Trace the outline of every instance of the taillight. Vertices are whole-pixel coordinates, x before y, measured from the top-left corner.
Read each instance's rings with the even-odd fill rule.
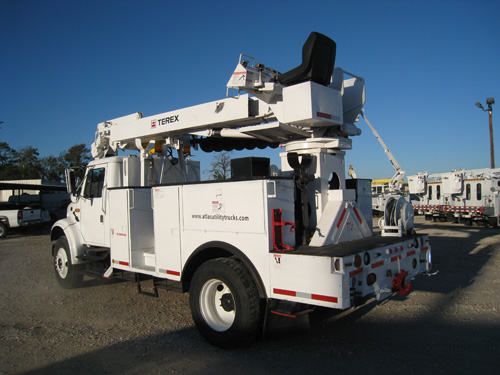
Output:
[[[376,274],[374,273],[370,273],[367,277],[367,285],[369,286],[373,285],[376,281]]]
[[[354,260],[354,264],[356,268],[359,268],[360,267],[362,263],[362,259],[360,255],[359,254],[355,256]]]
[[[336,260],[335,258],[334,265],[334,270],[337,272],[341,271],[340,270],[340,260],[338,257]]]
[[[19,220],[23,219],[23,211],[18,211],[18,218]]]

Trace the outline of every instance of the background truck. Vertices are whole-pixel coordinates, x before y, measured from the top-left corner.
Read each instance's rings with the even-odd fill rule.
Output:
[[[4,202],[0,202],[0,239],[5,238],[10,230],[15,228],[32,226],[37,225],[41,226],[45,223],[50,222],[50,218],[47,212],[45,212],[39,208],[34,206],[29,206],[22,204]]]
[[[431,220],[463,222],[471,224],[498,226],[500,218],[500,169],[482,169],[468,170],[458,169],[450,172],[437,173],[429,175],[425,172],[408,177],[409,191],[413,195],[412,204],[416,212],[425,215],[427,219]]]
[[[66,174],[68,190],[72,198],[66,218],[55,223],[51,231],[55,276],[63,288],[80,286],[84,275],[110,278],[127,272],[134,274],[140,291],[142,280],[152,279],[156,296],[160,288],[189,293],[192,317],[201,334],[214,345],[229,348],[251,342],[265,329],[268,313],[293,317],[321,306],[343,310],[362,303],[371,298],[383,299],[397,293],[404,296],[412,289],[408,280],[431,269],[430,243],[426,235],[416,234],[402,202],[386,208],[391,226],[382,236],[374,236],[372,230],[370,180],[345,180],[344,151],[351,149],[351,137],[362,133],[355,124],[365,100],[364,79],[334,67],[336,43],[325,36],[313,31],[303,47],[301,65],[285,74],[255,62],[252,57],[242,55],[227,85],[227,98],[147,117],[137,113],[98,124],[92,151],[95,160],[91,160],[81,183],[70,169]],[[281,176],[271,176],[267,158],[238,158],[232,160],[231,179],[224,181],[200,181],[200,164],[189,157],[190,147],[198,147],[205,151],[237,150],[280,146]],[[120,150],[137,150],[139,155],[118,155]]]
[[[27,205],[33,207],[40,207],[46,213],[43,213],[44,217],[49,216],[51,221],[54,222],[66,216],[67,207],[70,202],[70,198],[67,192],[58,191],[56,192],[37,194],[29,194],[13,195],[8,198],[8,202]]]

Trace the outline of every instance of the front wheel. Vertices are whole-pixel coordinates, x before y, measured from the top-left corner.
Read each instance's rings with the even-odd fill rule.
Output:
[[[62,236],[56,241],[54,255],[54,266],[56,278],[58,282],[63,288],[68,289],[75,288],[81,285],[84,276],[79,271],[80,266],[71,264],[71,257],[69,249],[69,245],[66,237]]]
[[[260,332],[261,322],[260,302],[257,289],[253,280],[249,273],[242,263],[232,258],[219,258],[204,263],[194,274],[190,290],[190,304],[194,322],[203,337],[212,344],[224,348],[231,348],[247,344],[254,340]]]

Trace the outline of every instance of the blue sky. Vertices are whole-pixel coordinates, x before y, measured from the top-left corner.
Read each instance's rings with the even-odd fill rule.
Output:
[[[489,167],[489,146],[488,115],[473,104],[478,101],[485,105],[487,97],[495,97],[498,103],[493,105],[497,167],[500,163],[500,118],[495,112],[500,106],[500,2],[491,0],[423,1],[292,1],[172,1],[124,0],[120,1],[92,0],[0,0],[0,122],[0,139],[15,149],[30,145],[37,148],[41,156],[56,155],[77,143],[92,144],[97,123],[139,111],[147,116],[223,98],[226,92],[225,86],[237,63],[240,52],[252,55],[259,62],[283,72],[300,64],[302,46],[311,31],[319,31],[337,42],[336,65],[366,79],[366,96],[365,112],[408,175],[426,170],[430,173],[443,172],[458,168],[472,169]],[[362,119],[358,124],[364,134],[353,138],[353,150],[346,153],[346,165],[352,164],[360,178],[388,178],[394,171],[382,148]],[[234,153],[234,157],[251,155],[271,157],[273,163],[279,163],[278,150],[266,150],[262,152]],[[202,169],[208,169],[212,155],[197,151],[194,158],[202,161]]]

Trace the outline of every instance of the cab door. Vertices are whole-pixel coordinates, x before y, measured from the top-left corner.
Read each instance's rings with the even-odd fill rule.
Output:
[[[110,246],[106,242],[105,232],[108,226],[108,222],[106,212],[106,170],[105,166],[98,166],[88,170],[85,180],[82,195],[80,199],[80,226],[82,235],[86,244],[99,246]]]

